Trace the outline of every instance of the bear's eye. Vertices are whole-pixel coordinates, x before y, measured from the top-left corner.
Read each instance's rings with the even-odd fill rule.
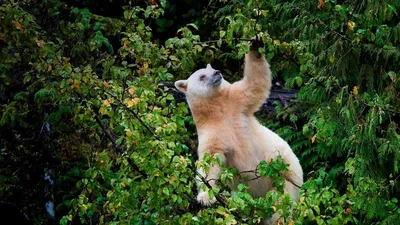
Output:
[[[200,77],[200,81],[204,81],[206,79],[206,75],[201,75]]]

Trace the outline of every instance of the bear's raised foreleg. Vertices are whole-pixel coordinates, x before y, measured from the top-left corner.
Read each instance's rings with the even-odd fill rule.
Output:
[[[217,180],[221,171],[221,168],[217,165],[212,165],[209,170],[207,174],[204,169],[205,168],[200,168],[197,170],[198,174],[196,178],[197,184],[198,188],[199,187],[204,183],[206,183],[207,189],[210,188],[214,188],[217,186],[216,183]],[[205,206],[209,206],[216,202],[217,201],[215,195],[214,197],[210,199],[209,197],[208,190],[199,190],[199,192],[197,196],[197,201],[203,205]],[[223,164],[226,160],[223,154],[219,154],[221,157]],[[203,158],[202,155],[199,159],[200,162]]]
[[[272,84],[272,82],[270,66],[265,57],[265,55],[258,52],[258,48],[262,46],[262,42],[255,40],[250,43],[250,51],[245,55],[245,59],[244,76],[242,80],[234,83],[232,89],[236,95],[244,95],[237,98],[244,98],[243,103],[245,107],[245,111],[250,115],[256,112],[261,106],[265,101],[269,95]]]

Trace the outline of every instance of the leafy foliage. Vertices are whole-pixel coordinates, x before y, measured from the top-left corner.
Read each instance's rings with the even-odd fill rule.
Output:
[[[395,224],[400,217],[398,198],[399,189],[400,133],[399,82],[400,4],[397,0],[375,1],[282,1],[240,0],[197,3],[187,1],[181,6],[170,1],[135,1],[107,3],[121,10],[111,16],[98,8],[96,1],[6,1],[0,7],[0,163],[0,199],[15,202],[38,223],[48,221],[44,207],[43,190],[45,185],[43,174],[49,171],[56,177],[54,198],[57,206],[56,216],[60,223],[111,224],[254,224],[278,211],[284,224]],[[282,193],[286,165],[280,158],[271,162],[263,162],[253,171],[239,171],[224,167],[219,180],[220,188],[209,190],[209,196],[217,196],[218,202],[212,207],[203,207],[196,203],[196,167],[222,163],[217,156],[208,156],[196,166],[196,138],[193,122],[185,103],[176,103],[170,89],[158,84],[186,77],[197,67],[212,62],[225,69],[227,80],[239,78],[242,57],[249,50],[246,40],[258,34],[266,45],[264,51],[271,64],[275,79],[289,88],[299,89],[298,98],[287,107],[277,105],[275,113],[264,118],[262,122],[285,138],[299,157],[307,177],[298,204]],[[246,181],[246,172],[269,177],[277,188],[263,198],[253,199],[248,192],[245,183],[239,185],[233,198],[228,185],[237,175]],[[173,12],[181,12],[184,7],[192,7],[181,22]],[[209,189],[206,177],[201,180],[203,189]]]

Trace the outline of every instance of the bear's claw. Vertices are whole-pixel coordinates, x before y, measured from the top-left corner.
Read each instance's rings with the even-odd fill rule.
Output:
[[[253,51],[258,51],[258,48],[263,47],[264,47],[264,44],[260,37],[256,36],[255,39],[254,37],[250,43],[250,50]]]

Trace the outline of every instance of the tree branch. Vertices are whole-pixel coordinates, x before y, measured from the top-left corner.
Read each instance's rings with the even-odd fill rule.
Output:
[[[144,122],[139,116],[137,112],[136,112],[132,109],[127,107],[123,102],[123,101],[118,98],[118,97],[113,94],[109,92],[105,92],[111,96],[127,109],[139,122],[150,134],[154,136],[157,140],[162,141],[162,138],[155,134],[155,132],[146,124]]]
[[[194,44],[200,44],[198,45],[212,43],[216,43],[221,40],[225,41],[226,39],[225,37],[224,39],[216,40],[211,40],[200,42],[202,41],[198,42],[194,42]],[[234,38],[234,40],[241,41],[254,41],[254,39],[246,38]]]
[[[117,152],[121,153],[123,149],[122,149],[120,145],[119,147],[116,143],[116,140],[112,135],[110,131],[103,125],[98,115],[97,116],[96,114],[95,119],[97,123],[101,128],[103,131],[103,132],[109,140],[113,145],[114,147],[117,151]]]
[[[256,169],[255,170],[241,171],[239,174],[240,178],[243,180],[244,180],[241,175],[241,174],[246,173],[254,173],[255,177],[251,179],[245,180],[246,181],[250,181],[258,179],[262,177],[258,173],[258,167],[260,164],[256,167]],[[301,189],[301,186],[293,182],[290,178],[284,177],[285,181],[288,181],[289,182],[298,188]]]
[[[97,111],[95,108],[95,114],[96,112],[95,119],[97,123],[101,128],[103,132],[112,144],[115,149],[116,149],[118,153],[122,153],[123,152],[123,148],[121,145],[117,145],[116,140],[111,133],[103,124],[100,119],[99,114],[98,116]],[[148,176],[146,173],[141,170],[140,169],[130,158],[128,158],[128,162],[132,169],[136,171],[145,178],[149,177]]]
[[[209,184],[208,180],[199,173],[197,173],[197,175],[201,180],[207,187],[207,188],[212,189],[213,189],[211,185]],[[217,200],[222,206],[227,207],[227,206],[223,198],[218,194],[215,196]]]

